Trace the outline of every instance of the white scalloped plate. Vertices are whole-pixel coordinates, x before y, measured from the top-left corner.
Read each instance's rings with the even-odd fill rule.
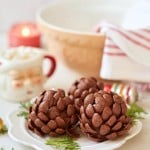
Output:
[[[30,146],[38,150],[50,150],[54,149],[52,147],[45,144],[46,139],[41,137],[37,136],[26,128],[25,125],[25,119],[21,117],[18,117],[17,114],[18,114],[20,110],[18,109],[10,114],[8,119],[9,125],[9,131],[8,133],[11,138],[16,141],[25,145]],[[142,128],[142,124],[141,122],[137,120],[136,124],[131,128],[128,134],[128,135],[121,137],[113,141],[108,141],[100,143],[94,142],[89,140],[85,137],[82,137],[77,140],[81,148],[81,150],[93,150],[91,149],[98,150],[102,149],[105,150],[112,150],[117,148],[124,144],[128,140],[132,138],[140,132]]]

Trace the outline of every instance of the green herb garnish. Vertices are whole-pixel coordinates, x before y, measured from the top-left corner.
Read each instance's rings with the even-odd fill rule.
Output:
[[[30,106],[32,106],[32,103],[30,102],[22,102],[21,104],[20,102],[20,107],[21,111],[17,114],[17,116],[22,117],[24,117],[26,120],[28,118],[29,110]]]
[[[148,114],[147,113],[143,108],[139,106],[135,103],[132,103],[129,107],[127,111],[127,116],[132,117],[130,118],[134,120],[133,121],[137,119],[144,119],[142,115],[144,114]]]
[[[28,117],[28,115],[29,113],[25,111],[22,111],[18,113],[17,116],[22,117],[24,117],[26,120]]]
[[[32,106],[32,104],[29,100],[29,102],[21,102],[20,105],[21,105],[20,108],[27,110],[29,110],[30,106]]]
[[[80,145],[79,147],[78,143],[75,142],[72,138],[67,136],[62,136],[64,137],[53,138],[49,138],[46,142],[47,145],[51,145],[52,146],[58,150],[79,150],[80,149]]]

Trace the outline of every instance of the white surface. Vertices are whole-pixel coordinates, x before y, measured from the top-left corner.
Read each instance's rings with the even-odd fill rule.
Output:
[[[0,32],[0,50],[3,50],[7,48],[8,47],[7,38],[7,34],[4,32]]]
[[[150,0],[139,0],[137,4],[132,7],[131,8],[130,10],[126,15],[123,21],[122,25],[124,28],[133,29],[138,28],[149,27],[150,25]]]
[[[120,148],[117,150],[139,150],[143,149],[145,150],[149,150],[150,144],[149,140],[150,138],[150,129],[149,131],[150,118],[148,118],[141,122],[143,122],[143,126],[142,130],[139,135],[130,140],[124,145]],[[63,68],[60,64],[55,74],[51,80],[49,80],[49,84],[48,82],[49,87],[63,87],[68,88],[68,87],[75,78],[77,79],[77,75],[73,72],[70,72],[67,68]],[[5,150],[11,150],[11,146],[15,148],[15,150],[33,150],[33,149],[19,144],[11,139],[8,135],[4,135],[6,136],[0,136],[0,147],[5,146],[3,147],[8,148]],[[16,103],[11,103],[6,101],[2,99],[0,99],[0,117],[2,117],[7,124],[7,117],[9,113],[18,108],[18,104]],[[140,105],[147,109],[149,112],[150,110],[150,95],[141,99]],[[1,41],[5,41],[5,39],[1,39]],[[4,45],[3,45],[4,47],[6,46]],[[71,74],[73,75],[70,75]]]
[[[101,71],[101,77],[105,79],[114,80],[125,80],[141,82],[150,82],[150,67],[144,66],[143,66],[140,64],[135,63],[127,57],[123,56],[118,56],[120,57],[114,56],[104,55],[103,59],[103,63]]]
[[[49,150],[53,149],[51,146],[47,145],[45,145],[46,138],[41,138],[38,136],[37,136],[28,130],[25,125],[25,119],[23,118],[18,117],[17,115],[20,111],[20,109],[17,109],[17,110],[11,113],[8,118],[10,126],[9,133],[10,137],[15,140],[23,144],[28,145],[39,150]],[[112,150],[117,148],[124,144],[128,140],[132,138],[140,132],[142,128],[142,123],[139,121],[137,121],[135,125],[130,129],[129,134],[123,137],[117,139],[113,141],[108,141],[100,143],[94,142],[90,140],[89,141],[86,137],[82,137],[80,138],[76,141],[80,146],[81,150],[89,150],[93,149],[97,150],[101,149],[106,150]]]

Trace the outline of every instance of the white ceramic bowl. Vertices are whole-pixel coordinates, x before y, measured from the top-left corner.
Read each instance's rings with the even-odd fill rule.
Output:
[[[103,49],[104,45],[105,37],[103,34],[98,34],[93,32],[93,27],[101,21],[107,21],[116,24],[120,24],[122,20],[124,13],[133,2],[134,0],[129,1],[129,0],[88,0],[61,0],[51,4],[48,6],[41,8],[37,13],[37,20],[41,31],[45,37],[47,45],[49,49],[57,51],[56,57],[63,57],[63,60],[70,66],[78,71],[82,72],[85,75],[90,75],[99,76],[99,72],[101,63]]]

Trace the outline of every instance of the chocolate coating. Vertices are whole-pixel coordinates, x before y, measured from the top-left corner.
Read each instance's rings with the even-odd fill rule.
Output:
[[[112,140],[118,137],[118,136],[126,134],[131,127],[132,125],[131,119],[127,116],[126,117],[127,108],[125,103],[121,97],[114,93],[101,90],[99,92],[95,93],[90,93],[90,94],[86,96],[80,109],[80,116],[79,114],[80,120],[80,125],[81,131],[91,139],[98,141]]]
[[[84,77],[80,79],[79,80],[74,82],[72,86],[70,88],[68,92],[69,97],[74,100],[75,106],[78,113],[79,113],[80,109],[80,108],[83,104],[83,100],[86,98],[85,102],[87,106],[90,103],[92,103],[92,99],[91,96],[93,96],[88,94],[92,93],[98,92],[98,91],[103,89],[104,87],[103,83],[101,82],[102,81],[93,77],[84,78],[86,77]],[[87,97],[86,97],[87,95],[89,96]]]
[[[36,100],[31,108],[30,107],[28,122],[27,120],[28,128],[37,134],[43,136],[43,135],[58,136],[63,134],[68,133],[70,128],[74,128],[76,125],[78,121],[76,113],[76,109],[75,109],[73,101],[67,96],[65,96],[65,91],[60,89],[56,91],[52,90],[45,91],[40,94],[36,99]]]

